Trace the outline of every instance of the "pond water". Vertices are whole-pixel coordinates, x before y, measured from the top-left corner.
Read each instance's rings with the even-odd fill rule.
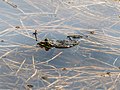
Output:
[[[120,1],[115,0],[0,0],[0,13],[1,11],[0,18],[0,89],[3,90],[119,90],[120,86],[120,25]],[[61,49],[53,48],[48,51],[45,51],[44,48],[36,47],[36,44],[46,38],[57,40],[64,40],[67,36],[73,34],[79,34],[84,37],[79,39],[80,44],[70,48],[65,49]],[[37,42],[33,34],[37,29],[37,36],[38,40]],[[91,31],[95,31],[92,35]]]

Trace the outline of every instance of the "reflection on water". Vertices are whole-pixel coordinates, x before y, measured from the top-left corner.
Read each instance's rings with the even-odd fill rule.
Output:
[[[120,35],[119,28],[120,30],[119,19],[119,6],[118,1],[109,1],[99,0],[94,2],[89,0],[85,1],[78,0],[72,1],[74,2],[59,0],[61,1],[49,0],[30,0],[24,1],[14,0],[10,1],[4,0],[0,2],[0,12],[1,10],[0,19],[0,79],[0,89],[4,89],[31,90],[31,89],[36,90],[80,90],[78,89],[85,90],[116,90],[120,88],[119,84],[120,60]],[[48,51],[45,51],[44,48],[36,47],[36,44],[40,41],[46,38],[57,40],[64,40],[67,36],[72,34],[79,34],[83,36],[80,40],[79,38],[80,44],[73,47],[72,48],[62,49],[53,48]],[[36,29],[38,40],[37,42],[33,34]],[[15,9],[11,4],[18,5]]]

